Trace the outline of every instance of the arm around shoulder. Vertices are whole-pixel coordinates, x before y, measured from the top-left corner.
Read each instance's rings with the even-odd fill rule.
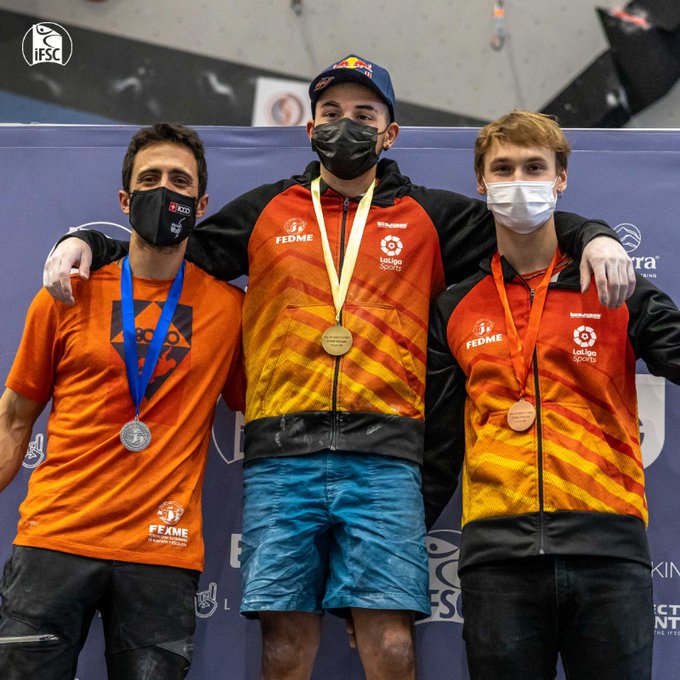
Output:
[[[88,280],[90,273],[90,268],[97,269],[127,254],[128,243],[111,239],[98,231],[84,230],[79,230],[62,237],[46,260],[43,273],[43,285],[53,298],[61,302],[72,305],[74,301],[70,277],[71,270],[77,267],[80,278]]]
[[[632,294],[635,287],[635,275],[632,263],[615,233],[605,222],[588,219],[572,213],[561,212],[555,214],[555,225],[560,247],[562,251],[580,259],[580,276],[582,293],[587,290],[593,276],[598,293],[598,298],[603,306],[614,309],[620,306]]]

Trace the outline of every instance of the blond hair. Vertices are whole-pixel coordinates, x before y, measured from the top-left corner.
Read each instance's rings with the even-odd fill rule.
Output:
[[[515,110],[487,124],[481,129],[475,142],[474,155],[474,165],[476,174],[479,179],[483,178],[484,162],[484,156],[495,139],[500,143],[508,143],[520,146],[543,146],[555,152],[557,174],[567,169],[567,161],[571,148],[561,128],[553,118],[547,115],[535,112],[519,110]]]

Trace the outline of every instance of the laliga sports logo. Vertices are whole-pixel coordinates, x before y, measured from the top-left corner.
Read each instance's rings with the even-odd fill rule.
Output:
[[[184,512],[184,508],[179,503],[172,501],[168,501],[159,506],[157,513],[158,517],[166,524],[173,526],[179,522]]]
[[[32,26],[25,34],[22,41],[22,53],[27,65],[32,66],[41,63],[51,63],[65,66],[71,58],[73,51],[73,43],[70,35],[64,27],[54,22],[41,22]]]
[[[627,253],[633,252],[640,246],[641,240],[641,233],[637,227],[630,223],[621,223],[615,227],[615,231],[620,238],[623,246]]]
[[[40,432],[29,444],[21,466],[30,469],[34,469],[45,459],[44,444],[44,435]]]
[[[583,348],[588,348],[593,346],[596,342],[597,336],[594,330],[588,326],[582,325],[574,330],[573,335],[574,342],[579,346]]]
[[[403,244],[399,237],[394,235],[388,235],[381,240],[381,249],[386,256],[396,257],[402,252]]]
[[[425,622],[438,622],[463,623],[463,618],[460,611],[460,599],[461,591],[458,570],[460,531],[448,530],[435,530],[428,534],[426,540],[429,558],[429,569],[430,573],[429,590],[432,612],[431,616],[418,623]]]

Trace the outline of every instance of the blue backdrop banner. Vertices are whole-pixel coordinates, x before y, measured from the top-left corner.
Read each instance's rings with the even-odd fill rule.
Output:
[[[123,153],[135,128],[123,126],[0,126],[0,183],[4,197],[0,217],[3,238],[0,294],[3,330],[0,339],[0,377],[5,380],[19,343],[26,309],[40,285],[43,260],[54,243],[69,228],[92,227],[127,240],[129,227],[117,201]],[[602,219],[617,228],[638,272],[680,301],[680,236],[674,233],[680,212],[680,131],[567,131],[574,150],[570,160],[569,187],[559,207]],[[190,680],[251,679],[259,677],[259,624],[241,618],[238,612],[240,594],[239,571],[241,510],[242,416],[231,413],[218,401],[205,485],[204,514],[206,565],[196,602],[198,622],[194,663],[189,675]],[[680,389],[652,376],[640,364],[638,379],[640,425],[647,480],[655,608],[654,680],[677,679],[680,662],[680,548],[676,521],[680,508],[680,456],[672,450],[680,443]],[[198,128],[206,144],[209,170],[210,213],[249,188],[301,172],[313,155],[303,128]],[[428,537],[432,617],[417,625],[419,676],[422,680],[467,677],[462,640],[458,576],[459,502],[456,497]],[[475,195],[472,149],[476,131],[469,129],[405,128],[390,155],[415,183]],[[15,534],[18,512],[31,472],[49,453],[43,413],[36,426],[19,475],[0,497],[0,561],[6,561]],[[313,677],[322,680],[359,680],[364,677],[356,652],[349,648],[342,623],[329,615],[324,622],[324,635]],[[78,667],[78,680],[105,680],[101,623],[95,621]]]

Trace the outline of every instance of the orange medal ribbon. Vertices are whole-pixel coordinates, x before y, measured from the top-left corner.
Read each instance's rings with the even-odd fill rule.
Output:
[[[559,253],[557,249],[552,260],[535,292],[533,302],[530,311],[528,324],[524,339],[520,339],[512,314],[505,286],[500,259],[500,255],[497,251],[492,258],[491,266],[495,284],[504,310],[512,365],[519,387],[521,401],[524,397],[525,391],[537,339],[538,331],[544,307],[550,281]]]

